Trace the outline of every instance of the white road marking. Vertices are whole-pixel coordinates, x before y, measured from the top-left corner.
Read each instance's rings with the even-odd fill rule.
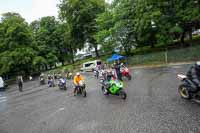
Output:
[[[4,99],[0,101],[0,103],[3,102],[7,101],[8,100]]]
[[[182,67],[180,66],[172,66],[172,68],[178,69]]]
[[[61,108],[58,110],[62,111],[66,109],[65,108]]]
[[[0,101],[2,99],[6,99],[8,97],[0,97]]]
[[[59,108],[58,110],[49,115],[43,119],[40,120],[39,123],[43,122],[50,118],[54,116],[58,113],[66,109],[64,108]]]

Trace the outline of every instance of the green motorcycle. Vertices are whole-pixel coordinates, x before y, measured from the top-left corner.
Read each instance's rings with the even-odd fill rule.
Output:
[[[126,92],[123,90],[123,82],[121,81],[116,80],[104,81],[102,80],[101,82],[102,86],[102,90],[105,96],[106,95],[111,95],[109,94],[119,96],[123,99],[125,100],[127,96]]]

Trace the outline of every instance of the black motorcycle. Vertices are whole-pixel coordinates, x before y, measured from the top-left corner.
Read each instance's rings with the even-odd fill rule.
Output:
[[[178,92],[181,97],[181,98],[186,99],[193,99],[200,100],[200,88],[191,81],[186,75],[179,74],[177,75],[178,79],[180,79],[182,82],[183,83],[179,86],[178,91]]]

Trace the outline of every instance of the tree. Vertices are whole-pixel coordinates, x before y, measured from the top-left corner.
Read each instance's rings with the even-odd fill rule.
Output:
[[[18,14],[16,13],[9,13],[11,12],[1,15],[3,16],[0,22],[0,34],[1,32],[0,39],[0,47],[1,45],[0,54],[1,57],[0,62],[0,72],[1,74],[5,74],[7,72],[15,72],[24,71],[25,73],[29,73],[32,69],[32,60],[36,54],[35,50],[32,47],[32,36],[31,31],[24,19]]]
[[[176,12],[176,16],[175,16],[177,21],[176,22],[177,25],[182,28],[183,31],[180,39],[181,43],[184,43],[184,39],[187,33],[189,34],[190,40],[192,40],[192,32],[195,28],[196,29],[200,28],[200,13],[199,15],[200,9],[200,1],[196,0],[176,0],[176,1],[172,3],[174,8],[174,12]]]
[[[46,65],[47,66],[48,63],[44,57],[40,56],[35,56],[37,57],[34,57],[33,61],[33,65],[35,69],[35,71],[40,71],[41,70],[41,66],[43,71]]]
[[[97,57],[99,56],[97,48],[97,42],[94,36],[97,31],[97,25],[95,20],[97,17],[97,15],[105,11],[105,1],[103,0],[86,0],[82,1],[78,0],[62,0],[60,5],[59,6],[60,11],[59,13],[62,20],[68,23],[70,31],[71,37],[72,37],[75,44],[79,48],[85,47],[84,46],[84,44],[88,42],[91,46],[95,48],[96,55]]]
[[[136,45],[136,33],[134,29],[134,18],[135,14],[134,9],[135,11],[133,4],[133,0],[115,0],[113,4],[109,7],[108,8],[105,12],[98,16],[97,20],[99,33],[98,31],[96,35],[97,36],[95,36],[98,42],[101,42],[105,48],[108,47],[109,47],[112,49],[116,47],[122,47],[127,55],[129,55],[131,52],[132,47]]]
[[[46,63],[44,63],[42,64],[46,66],[46,69],[48,68],[47,66],[54,66],[56,62],[60,59],[60,61],[65,62],[59,58],[58,57],[60,54],[59,48],[58,48],[60,44],[60,37],[57,33],[58,26],[58,22],[56,21],[55,17],[51,16],[47,16],[40,19],[41,20],[34,21],[30,24],[30,28],[31,27],[34,39],[34,43],[38,52],[37,55],[44,58]]]
[[[113,26],[111,30],[113,35],[113,36],[116,43],[117,44],[123,48],[127,56],[128,55],[132,52],[131,51],[132,47],[136,45],[136,33],[134,28],[135,26],[134,19],[135,13],[135,9],[133,5],[134,1],[135,0],[117,0],[119,1],[115,1],[113,20],[114,22],[114,28]]]
[[[159,8],[157,3],[155,1],[151,0],[135,0],[134,6],[135,8],[135,16],[134,20],[135,24],[135,29],[138,34],[137,33],[137,38],[138,46],[143,46],[151,44],[152,49],[157,42],[157,38],[156,37],[159,27],[161,15],[161,12]]]
[[[114,25],[113,17],[113,13],[110,9],[110,7],[111,6],[107,5],[107,8],[105,12],[98,15],[97,20],[96,18],[97,28],[98,32],[94,36],[97,41],[97,43],[102,45],[102,49],[105,53],[112,52],[111,49],[113,50],[115,46],[114,43],[112,34],[111,29]]]

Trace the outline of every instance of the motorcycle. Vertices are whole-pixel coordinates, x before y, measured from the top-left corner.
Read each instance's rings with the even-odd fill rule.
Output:
[[[106,72],[104,70],[100,70],[99,73],[99,78],[100,82],[103,78],[104,81],[106,78]]]
[[[123,89],[123,83],[122,81],[114,80],[111,79],[110,81],[105,81],[101,80],[102,88],[101,86],[102,91],[104,94],[105,95],[110,95],[108,94],[119,96],[123,99],[125,100],[127,98],[127,94],[126,93]]]
[[[66,84],[66,80],[64,78],[60,78],[59,81],[58,86],[60,90],[67,90]]]
[[[45,84],[45,80],[44,77],[40,77],[40,85],[44,85]]]
[[[55,84],[53,79],[49,79],[48,82],[48,86],[51,87],[55,87]]]
[[[177,77],[180,81],[181,79],[182,84],[178,87],[178,92],[181,97],[181,98],[186,99],[193,99],[200,100],[200,87],[196,87],[198,86],[194,84],[186,75],[178,74]]]
[[[84,97],[86,97],[86,83],[85,85],[84,81],[80,81],[78,86],[77,87],[77,94],[79,94],[83,96]]]
[[[122,69],[121,67],[121,71],[122,77],[125,77],[129,79],[127,80],[131,80],[132,78],[131,73],[130,75],[130,70],[126,67],[124,65]]]
[[[99,71],[98,70],[94,70],[94,76],[97,80],[99,77]]]

